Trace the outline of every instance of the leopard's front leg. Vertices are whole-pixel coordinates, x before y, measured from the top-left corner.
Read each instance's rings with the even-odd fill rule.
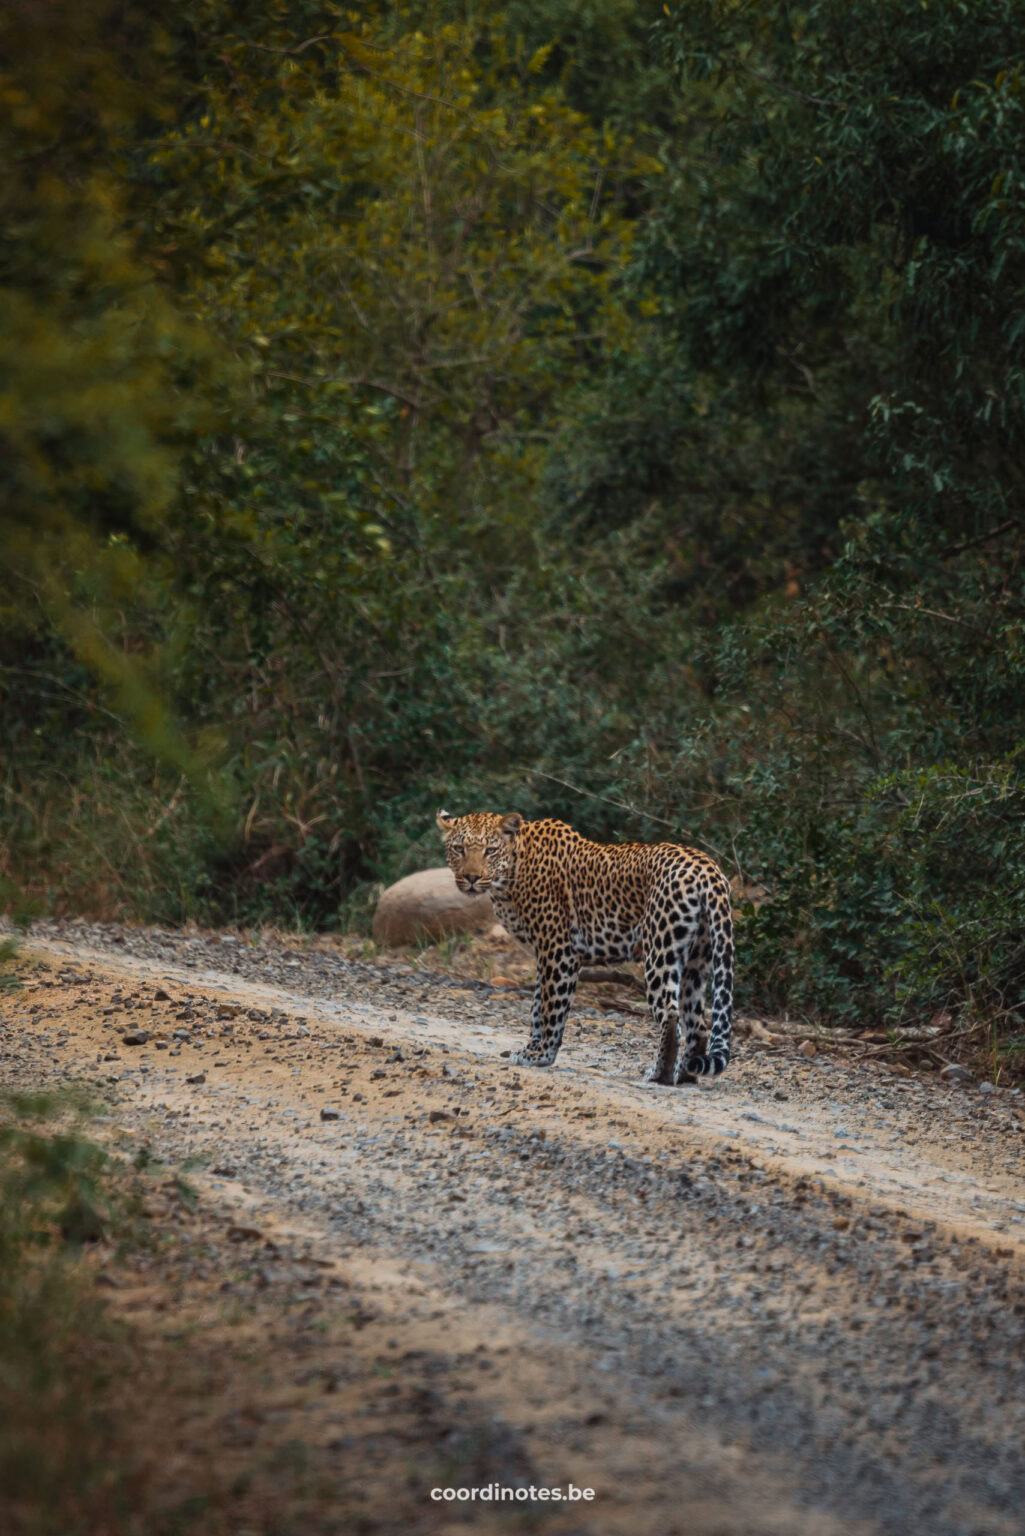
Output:
[[[525,1051],[516,1053],[511,1058],[516,1064],[529,1057],[536,1062],[541,1053],[542,1031],[542,990],[540,976],[538,974],[532,999],[531,1010],[530,1036],[529,1043]]]
[[[516,1065],[547,1066],[553,1064],[561,1045],[566,1020],[575,991],[581,958],[568,946],[537,951],[537,979],[532,1006],[530,1041],[526,1049],[514,1054],[509,1060]]]

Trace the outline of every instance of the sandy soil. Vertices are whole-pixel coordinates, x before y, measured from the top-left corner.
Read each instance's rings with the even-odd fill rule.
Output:
[[[281,1529],[439,1530],[464,1521],[473,1529],[603,1533],[1021,1533],[1025,1506],[1025,1112],[1022,1094],[894,1074],[879,1064],[799,1054],[794,1040],[743,1040],[725,1077],[708,1086],[670,1089],[640,1082],[654,1044],[645,1018],[607,1011],[608,996],[584,989],[556,1068],[532,1073],[505,1060],[526,1034],[527,999],[515,990],[392,964],[357,963],[334,951],[224,937],[48,923],[24,947],[39,964],[0,1006],[6,1085],[87,1080],[111,1101],[103,1134],[187,1169],[202,1198],[190,1217],[167,1196],[168,1248],[109,1278],[112,1303],[167,1331],[166,1310],[189,1319],[190,1345],[216,1384],[182,1407],[173,1477],[186,1488],[203,1458],[264,1469],[248,1496],[272,1500],[282,1446],[305,1459],[307,1502],[285,1511]],[[472,1505],[431,1500],[432,1487],[567,1486],[594,1488],[593,1502]],[[234,1370],[217,1374],[230,1338]]]

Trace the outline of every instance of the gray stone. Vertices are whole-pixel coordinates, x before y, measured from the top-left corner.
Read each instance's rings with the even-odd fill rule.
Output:
[[[494,925],[494,913],[488,896],[467,896],[458,889],[452,871],[446,866],[421,871],[406,877],[385,890],[381,896],[374,916],[372,933],[375,943],[384,947],[410,944],[426,939],[439,939],[454,933],[487,931]]]
[[[952,1082],[966,1083],[972,1081],[972,1075],[968,1069],[959,1064],[949,1064],[942,1069],[940,1075],[945,1081]]]

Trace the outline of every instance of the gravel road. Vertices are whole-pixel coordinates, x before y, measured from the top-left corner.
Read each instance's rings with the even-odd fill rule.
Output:
[[[473,1475],[595,1487],[593,1503],[545,1511],[549,1531],[613,1533],[917,1533],[946,1536],[1025,1531],[1025,1100],[1019,1093],[892,1073],[880,1067],[743,1039],[727,1074],[710,1085],[673,1089],[640,1082],[653,1047],[649,1022],[579,1003],[556,1068],[531,1073],[504,1059],[524,1038],[528,1001],[516,992],[395,965],[356,963],[326,949],[81,923],[40,923],[23,948],[45,963],[0,1010],[6,1084],[85,1079],[116,1096],[118,1124],[144,1134],[164,1159],[201,1166],[200,1189],[254,1228],[299,1231],[344,1272],[375,1292],[380,1336],[490,1360],[474,1379],[475,1422],[501,1426],[506,1440],[476,1455]],[[419,1528],[432,1531],[464,1519],[484,1530],[494,1515],[423,1497]]]

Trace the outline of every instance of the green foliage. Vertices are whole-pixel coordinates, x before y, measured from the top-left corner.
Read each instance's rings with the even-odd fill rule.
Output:
[[[17,944],[12,940],[1,940],[0,945],[0,992],[12,992],[20,989],[20,981],[16,968],[18,949]]]
[[[8,8],[0,32],[0,138],[6,169],[0,196],[0,616],[4,629],[0,654],[19,658],[51,624],[108,688],[121,709],[159,752],[180,759],[182,749],[158,696],[110,634],[117,610],[138,584],[139,550],[153,546],[175,504],[178,454],[214,417],[201,383],[212,365],[207,340],[136,257],[125,229],[126,189],[114,166],[118,146],[167,109],[159,27],[144,6],[85,0],[39,7],[25,1]]]
[[[616,209],[615,180],[638,156],[595,131],[547,85],[524,101],[500,92],[509,59],[500,29],[490,24],[411,34],[381,54],[347,36],[334,74],[298,76],[287,58],[271,78],[262,59],[259,109],[239,109],[241,61],[229,87],[213,84],[189,124],[166,138],[149,163],[162,188],[153,245],[171,248],[197,314],[249,371],[230,437],[212,438],[190,462],[175,559],[190,600],[189,629],[170,682],[185,707],[227,743],[226,770],[239,789],[242,838],[225,860],[242,917],[285,911],[308,922],[329,922],[344,889],[378,869],[377,845],[412,802],[426,812],[425,790],[409,784],[410,751],[418,753],[422,781],[439,781],[473,735],[497,588],[529,585],[539,553],[521,505],[536,494],[546,428],[561,393],[586,378],[597,352],[620,338],[625,322],[614,288],[629,246],[630,224]],[[486,49],[488,74],[474,61]]]
[[[71,1112],[79,1118],[89,1111],[89,1101],[81,1093],[72,1092],[64,1094],[10,1094],[5,1101],[8,1123],[0,1123],[0,1152],[3,1158],[3,1205],[5,1220],[0,1239],[0,1269],[25,1243],[48,1245],[58,1238],[73,1245],[100,1238],[111,1218],[102,1186],[107,1156],[97,1145],[84,1139],[77,1128],[54,1133],[22,1122],[51,1118],[57,1111]]]
[[[812,3],[795,18],[781,5],[675,7],[659,31],[696,95],[711,164],[681,161],[672,198],[651,222],[642,264],[692,368],[726,391],[745,385],[751,414],[774,428],[786,417],[797,423],[802,455],[825,469],[795,477],[797,546],[814,554],[790,564],[794,587],[812,584],[785,625],[763,598],[761,661],[752,673],[715,679],[732,692],[771,684],[779,713],[759,730],[760,775],[798,774],[763,849],[776,849],[763,876],[777,896],[755,919],[766,967],[778,966],[785,930],[799,939],[799,976],[784,976],[784,993],[810,1010],[916,1015],[952,1001],[1006,1012],[1022,999],[1019,813],[1024,725],[1016,639],[1022,624],[1021,526],[1014,512],[1022,429],[1025,224],[1014,172],[1021,129],[1022,6],[1010,2],[972,8],[882,0],[837,25],[835,7]],[[759,825],[762,791],[743,795],[745,824]],[[816,527],[826,559],[814,558]]]
[[[110,1413],[96,1402],[108,1383],[95,1353],[113,1342],[96,1301],[78,1275],[75,1258],[82,1245],[104,1234],[121,1199],[105,1154],[82,1134],[86,1104],[80,1093],[44,1094],[6,1095],[0,1109],[0,1466],[7,1529],[25,1533],[57,1528],[83,1532],[100,1528],[105,1513],[114,1516],[128,1490],[118,1485],[124,1475],[110,1463]]]
[[[1,250],[11,279],[9,390],[0,396],[16,535],[0,626],[4,810],[0,879],[40,902],[157,917],[333,923],[352,916],[375,881],[435,859],[432,810],[442,800],[564,815],[594,835],[690,838],[717,853],[741,887],[744,996],[828,1018],[905,1020],[950,1007],[1017,1031],[1024,992],[1021,822],[1025,624],[1020,488],[1025,400],[1025,216],[1020,169],[1024,6],[1017,0],[877,0],[841,14],[831,0],[614,6],[559,0],[492,13],[439,3],[398,8],[189,0],[171,16],[90,0],[80,70],[46,70],[30,47],[14,61],[43,104],[38,122],[12,97],[8,130],[18,147]],[[150,749],[124,746],[126,718]],[[79,149],[63,122],[89,124]],[[221,785],[220,817],[203,795]]]

